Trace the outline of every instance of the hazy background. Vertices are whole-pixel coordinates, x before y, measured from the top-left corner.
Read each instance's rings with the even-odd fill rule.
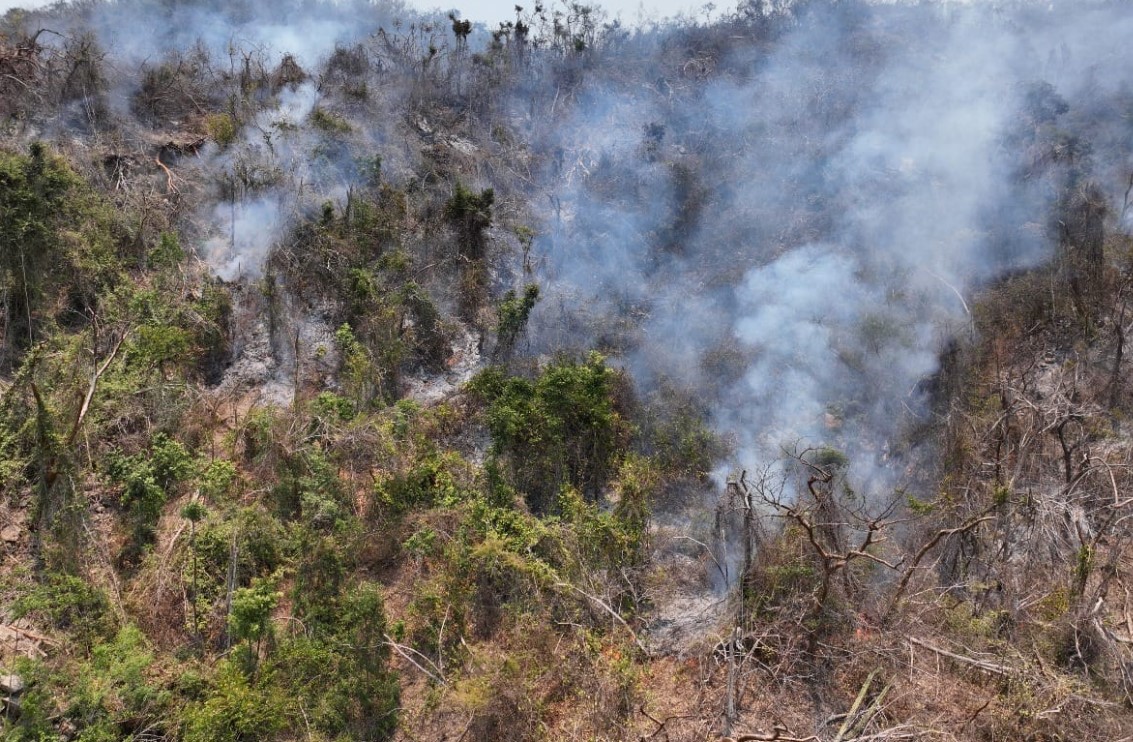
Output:
[[[682,14],[689,15],[703,15],[706,2],[699,0],[653,0],[647,3],[640,0],[606,0],[597,4],[608,13],[611,19],[618,18],[624,23],[633,23],[640,19],[653,20]],[[455,8],[466,18],[493,26],[497,23],[514,17],[515,0],[467,0],[457,3],[436,3],[429,0],[407,0],[406,4],[420,10],[430,10],[439,8],[445,11]],[[53,0],[0,0],[0,12],[6,12],[14,8],[36,8],[50,5]],[[713,17],[721,10],[731,7],[732,3],[716,2]],[[524,0],[519,3],[529,11],[533,9],[534,1]],[[545,2],[549,7],[553,7],[555,2]]]

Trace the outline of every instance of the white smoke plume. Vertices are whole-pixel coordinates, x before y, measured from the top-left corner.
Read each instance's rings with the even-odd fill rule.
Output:
[[[666,68],[673,46],[696,42],[693,31],[674,31],[670,38],[628,40],[622,68],[593,73],[568,121],[540,133],[562,154],[544,179],[559,217],[547,221],[542,257],[548,298],[536,317],[539,348],[599,344],[614,350],[644,384],[659,376],[678,379],[711,400],[715,426],[738,441],[733,465],[758,466],[794,444],[835,446],[849,453],[857,479],[885,489],[900,475],[890,450],[906,423],[928,414],[920,382],[935,373],[942,343],[967,326],[965,297],[994,278],[1053,258],[1055,241],[1046,226],[1056,195],[1049,178],[1020,178],[1023,148],[1009,140],[1035,134],[1028,93],[1046,82],[1071,111],[1052,125],[1069,129],[1118,125],[1111,114],[1083,124],[1078,109],[1113,96],[1129,105],[1131,16],[1117,3],[1062,5],[1056,7],[925,4],[896,6],[809,3],[781,38],[690,58],[681,69]],[[1110,131],[1094,177],[1106,181],[1115,200],[1128,173],[1131,129]],[[723,353],[740,356],[742,369],[729,380],[712,360]]]
[[[448,136],[462,137],[464,157],[485,151],[495,159],[465,168],[477,187],[494,187],[498,203],[518,203],[538,233],[533,265],[544,296],[530,322],[532,353],[600,347],[626,366],[645,392],[670,382],[695,393],[711,411],[712,425],[736,442],[733,465],[756,466],[795,441],[844,449],[861,481],[888,488],[900,474],[892,456],[905,424],[927,414],[922,382],[934,373],[943,342],[969,325],[966,302],[974,290],[1009,272],[1039,264],[1055,255],[1052,212],[1067,183],[1096,182],[1117,215],[1133,162],[1133,16],[1122,2],[990,3],[748,2],[710,26],[690,22],[633,30],[591,23],[596,14],[549,24],[541,47],[512,40],[502,53],[477,32],[469,48],[453,45],[444,19],[416,16],[397,3],[120,2],[84,4],[81,15],[59,15],[92,29],[120,71],[109,100],[117,116],[131,116],[136,95],[127,72],[201,46],[229,81],[251,57],[274,67],[289,53],[310,77],[264,94],[263,108],[228,149],[209,145],[200,170],[219,185],[200,211],[207,226],[202,251],[221,278],[254,277],[295,219],[326,199],[338,205],[360,178],[359,158],[380,154],[383,174],[411,179]],[[332,69],[329,57],[357,42],[362,60]],[[315,111],[330,110],[331,134],[311,123]],[[504,267],[497,289],[529,279]],[[251,171],[267,174],[253,186],[236,184]],[[435,111],[448,123],[428,123]]]

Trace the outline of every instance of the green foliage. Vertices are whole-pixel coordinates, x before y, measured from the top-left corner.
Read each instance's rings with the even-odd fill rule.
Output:
[[[136,325],[126,346],[130,369],[134,376],[121,381],[143,386],[149,373],[158,369],[166,381],[170,378],[170,372],[195,370],[207,379],[215,379],[227,349],[227,324],[232,305],[227,290],[219,283],[209,280],[203,282],[199,297],[190,302],[170,301],[170,283],[176,280],[176,272],[171,269],[181,251],[174,238],[164,235],[160,246],[151,253],[151,259],[161,271],[152,282],[138,286],[123,286],[105,298],[107,302],[126,309],[122,320]]]
[[[133,520],[135,540],[140,543],[149,540],[171,489],[175,484],[190,477],[195,472],[195,462],[183,445],[163,433],[154,436],[150,451],[129,456],[119,455],[112,456],[108,469],[110,477],[123,486],[121,501]]]
[[[25,740],[56,739],[51,719],[66,718],[78,731],[77,739],[83,742],[95,742],[130,739],[134,729],[147,728],[155,731],[168,728],[172,710],[170,693],[153,680],[154,656],[140,630],[133,626],[125,626],[109,641],[95,645],[89,654],[64,667],[38,662],[26,664],[19,670],[30,686],[21,699],[21,714],[8,716],[13,723],[5,739]]]
[[[506,482],[525,495],[535,511],[545,511],[563,486],[569,484],[593,498],[607,482],[625,452],[630,436],[630,428],[617,408],[614,397],[622,377],[607,366],[600,355],[593,353],[582,363],[559,361],[551,364],[534,380],[505,376],[499,369],[490,369],[477,375],[469,384],[469,390],[487,404],[486,420],[493,439],[492,457],[498,461]]]
[[[208,136],[214,140],[221,148],[226,148],[235,141],[238,131],[238,124],[232,116],[226,113],[217,113],[208,115],[205,119],[205,125]]]
[[[706,421],[709,412],[687,393],[663,384],[661,391],[648,401],[642,413],[640,446],[667,476],[690,477],[703,480],[708,477],[716,462],[727,453],[727,447],[718,435],[709,428]]]
[[[180,363],[189,359],[192,346],[192,338],[188,332],[178,327],[166,325],[144,325],[138,328],[134,344],[134,350],[138,358],[149,365],[161,366],[167,363]]]
[[[469,20],[460,20],[454,12],[451,12],[447,15],[451,22],[451,27],[454,34],[459,43],[465,43],[472,30],[472,22]]]
[[[335,539],[311,533],[305,533],[299,542],[299,557],[295,572],[295,582],[291,593],[296,615],[301,618],[309,629],[322,628],[334,625],[338,611],[339,596],[346,576],[346,563]]]
[[[526,327],[531,312],[538,300],[539,294],[538,284],[528,284],[525,288],[523,296],[519,298],[514,291],[510,290],[506,293],[499,309],[496,331],[497,337],[497,353],[505,357],[511,353],[517,340]]]
[[[259,642],[269,635],[271,628],[270,617],[279,599],[283,597],[275,588],[275,579],[256,579],[250,587],[237,589],[233,595],[231,612],[229,616],[229,624],[232,636],[237,641]]]
[[[472,474],[467,463],[459,454],[426,445],[422,451],[404,472],[396,473],[376,482],[374,492],[374,504],[381,512],[390,515],[400,515],[416,507],[429,506],[451,507],[476,496],[471,486]]]
[[[772,617],[780,610],[789,609],[804,596],[809,596],[817,587],[819,577],[813,562],[801,553],[791,551],[783,554],[777,554],[765,564],[759,564],[744,583],[743,599],[753,615],[762,618]]]
[[[108,635],[113,625],[109,602],[104,592],[87,580],[80,577],[55,573],[49,573],[43,583],[35,585],[16,598],[12,605],[12,615],[16,618],[31,616],[66,633],[81,644],[89,646]]]
[[[22,483],[22,476],[28,463],[20,456],[18,442],[15,434],[4,428],[0,428],[0,481],[6,486],[16,486]]]
[[[321,623],[312,632],[284,643],[272,658],[270,673],[285,691],[295,718],[293,727],[304,728],[306,724],[331,737],[340,736],[351,739],[382,740],[391,738],[396,727],[399,690],[396,675],[388,668],[389,652],[385,642],[386,619],[380,587],[372,583],[363,583],[344,592],[330,621]]]
[[[186,742],[251,742],[270,738],[285,725],[284,702],[270,686],[265,688],[253,684],[234,660],[227,660],[220,663],[213,686],[206,700],[190,706],[185,713],[184,738]]]
[[[932,502],[922,500],[910,495],[906,495],[905,501],[908,508],[911,513],[920,516],[932,514],[936,509],[936,504]]]
[[[570,566],[576,574],[583,575],[602,569],[633,569],[643,564],[646,556],[646,543],[650,513],[650,499],[660,477],[652,461],[631,455],[621,465],[615,485],[617,497],[613,511],[606,511],[587,501],[571,488],[566,488],[559,494],[558,507],[563,522],[570,527],[564,538],[577,540],[577,547],[570,551],[579,558]]]
[[[193,474],[195,465],[194,460],[182,444],[163,433],[158,433],[154,438],[151,445],[150,465],[157,481],[160,486],[167,489],[176,483],[188,478]]]
[[[492,208],[494,201],[494,191],[490,188],[482,191],[478,194],[457,181],[452,196],[445,205],[445,215],[460,236],[460,255],[475,260],[483,257],[485,245],[485,232],[492,224]]]
[[[350,133],[352,130],[350,123],[344,118],[322,107],[317,107],[310,113],[310,119],[312,126],[326,134],[333,135],[344,135]]]
[[[368,345],[362,343],[349,324],[341,324],[335,335],[341,355],[344,387],[357,402],[364,405],[387,402],[396,397],[398,370],[404,347],[398,335],[388,323],[396,318],[392,310],[383,310],[382,330],[374,341],[379,351],[373,352]],[[388,344],[376,342],[381,337],[391,340]]]
[[[329,738],[383,740],[391,738],[396,727],[399,690],[396,675],[388,668],[389,650],[385,643],[386,619],[380,586],[365,582],[344,590],[335,585],[335,608],[326,610],[318,621],[304,618],[305,632],[283,641],[249,673],[249,665],[236,661],[249,654],[242,650],[234,659],[222,662],[206,699],[186,709],[185,740],[260,740],[290,730],[308,738],[313,732]],[[241,650],[263,642],[270,633],[269,620],[279,598],[270,579],[238,591],[233,599],[233,637],[243,642]]]
[[[401,302],[413,320],[412,338],[409,340],[417,356],[423,364],[435,371],[442,370],[449,353],[448,339],[440,313],[433,302],[421,287],[413,281],[405,283],[401,293]]]
[[[151,267],[158,268],[169,268],[177,265],[185,259],[186,254],[180,243],[177,233],[165,232],[160,235],[159,244],[150,252],[148,260]]]
[[[0,366],[8,365],[33,342],[40,338],[55,313],[93,309],[99,292],[116,281],[122,268],[113,251],[112,225],[116,219],[112,210],[100,202],[60,158],[50,155],[44,143],[34,142],[26,156],[0,151],[0,290],[9,323],[0,352]]]
[[[370,156],[360,157],[356,163],[357,168],[364,181],[372,188],[377,188],[381,186],[382,164],[382,159],[380,155],[375,154]]]
[[[269,645],[274,641],[275,635],[271,616],[283,594],[277,590],[278,576],[274,575],[268,578],[255,578],[249,587],[237,589],[232,596],[231,609],[228,616],[228,626],[231,638],[237,645],[234,657],[249,675],[254,676],[258,668],[265,642]]]
[[[211,499],[220,498],[228,494],[237,477],[237,470],[234,463],[225,459],[216,459],[200,466],[199,484],[201,493]]]
[[[317,529],[329,531],[337,529],[345,523],[349,514],[349,502],[334,464],[321,449],[315,446],[309,446],[287,454],[280,463],[278,470],[278,480],[272,488],[272,492],[279,516],[285,519],[299,518],[304,525]]]
[[[223,600],[234,542],[236,555],[235,572],[238,585],[246,584],[254,578],[268,576],[282,566],[288,550],[286,531],[281,523],[262,509],[254,507],[244,507],[225,518],[215,514],[202,522],[194,540],[195,566],[203,574],[200,589],[212,600]]]
[[[219,379],[228,355],[228,325],[232,310],[231,297],[227,288],[217,280],[206,280],[202,287],[200,298],[194,301],[181,324],[187,328],[192,334],[195,352],[195,367],[209,383],[216,383]]]
[[[207,510],[203,505],[198,502],[192,501],[183,506],[180,512],[181,517],[186,519],[193,523],[197,523],[203,520],[208,515]]]
[[[78,686],[73,696],[73,705],[68,714],[71,719],[84,719],[82,726],[89,728],[101,721],[115,732],[113,739],[121,739],[123,730],[146,722],[161,725],[165,722],[165,707],[169,699],[169,694],[152,683],[146,675],[155,661],[142,632],[132,625],[121,629],[112,641],[93,647],[89,664],[83,664],[78,680]],[[80,739],[94,739],[87,731]]]
[[[357,410],[353,401],[329,391],[320,393],[312,403],[313,414],[318,418],[333,422],[348,422],[354,418]]]
[[[827,470],[843,469],[849,465],[849,458],[842,452],[829,446],[824,446],[812,452],[810,457],[812,465]]]
[[[414,532],[403,544],[403,548],[409,553],[419,558],[435,555],[438,551],[437,544],[437,532],[431,528],[424,528]]]

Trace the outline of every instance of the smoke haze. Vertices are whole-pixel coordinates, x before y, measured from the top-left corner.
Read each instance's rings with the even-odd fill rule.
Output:
[[[645,392],[673,383],[705,401],[715,428],[735,441],[734,465],[755,466],[794,444],[834,446],[849,453],[857,477],[881,489],[901,476],[892,454],[905,426],[928,414],[921,382],[935,372],[941,345],[968,325],[966,298],[995,277],[1053,259],[1057,240],[1051,225],[1059,191],[1096,183],[1117,213],[1132,160],[1132,18],[1122,3],[988,4],[759,3],[745,5],[714,25],[662,26],[631,31],[584,12],[545,22],[544,47],[475,35],[466,49],[453,41],[445,20],[417,15],[398,4],[117,3],[84,5],[84,20],[113,61],[108,106],[122,120],[137,114],[133,70],[199,48],[233,75],[252,57],[273,70],[291,56],[307,77],[281,80],[228,148],[209,143],[193,166],[207,182],[194,215],[201,225],[201,252],[221,278],[255,277],[290,225],[326,199],[340,207],[361,179],[358,162],[377,153],[387,178],[402,186],[436,148],[491,153],[505,164],[471,163],[467,179],[505,196],[508,219],[534,227],[533,267],[544,296],[531,320],[529,349],[536,354],[599,347],[624,364]],[[498,265],[497,291],[529,280],[511,257]],[[367,61],[336,73],[331,57],[357,43]],[[1061,148],[1069,140],[1089,143],[1067,158]],[[57,137],[72,126],[60,119]]]

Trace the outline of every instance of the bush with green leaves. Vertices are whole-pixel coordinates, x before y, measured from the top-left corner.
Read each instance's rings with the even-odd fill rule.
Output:
[[[337,467],[317,445],[309,445],[297,451],[287,453],[279,463],[277,481],[271,489],[278,516],[286,521],[296,519],[307,526],[324,531],[334,531],[345,525],[350,519],[350,501],[341,481]]]
[[[518,296],[514,290],[509,290],[505,295],[499,307],[496,331],[497,340],[496,355],[505,358],[510,355],[517,341],[526,328],[530,314],[539,298],[539,286],[533,283],[527,285],[522,296]]]
[[[201,494],[210,499],[220,499],[228,494],[238,478],[238,472],[234,463],[226,459],[219,458],[201,464],[198,479]]]
[[[88,656],[25,662],[19,669],[29,688],[21,699],[20,715],[8,715],[9,725],[5,739],[22,740],[57,739],[52,721],[63,718],[77,730],[77,739],[83,742],[97,742],[129,739],[140,730],[148,730],[152,733],[168,733],[172,728],[171,718],[174,714],[173,694],[155,678],[156,658],[142,632],[132,625],[122,627],[113,638],[93,646]]]
[[[469,384],[467,389],[486,404],[486,421],[492,437],[491,457],[496,463],[503,482],[524,495],[532,508],[539,512],[548,511],[564,484],[575,487],[591,498],[595,497],[607,483],[627,450],[632,430],[620,408],[619,393],[625,381],[621,374],[608,366],[601,355],[592,352],[584,361],[559,360],[549,365],[533,380],[517,376],[508,376],[498,367],[482,371]]]
[[[360,405],[384,404],[396,397],[400,365],[404,355],[404,346],[398,334],[394,332],[389,322],[382,321],[382,331],[373,336],[378,352],[371,350],[371,343],[363,343],[350,324],[342,324],[334,334],[341,357],[342,378],[345,391]],[[372,326],[376,314],[382,314],[384,319],[392,321],[395,315],[390,312],[374,312],[370,316]],[[383,338],[389,340],[389,344],[376,342]]]
[[[387,627],[381,588],[377,584],[364,582],[340,592],[333,615],[308,627],[308,631],[281,644],[270,660],[270,673],[285,691],[293,714],[295,728],[308,724],[329,737],[374,740],[390,739],[396,728],[399,703],[399,687],[395,673],[388,667],[390,651],[385,638]]]
[[[79,315],[97,309],[99,293],[118,280],[124,267],[115,250],[115,212],[97,197],[61,158],[51,154],[42,142],[34,142],[26,156],[0,150],[0,305],[5,308],[3,343],[0,347],[0,370],[12,367],[24,350],[42,337],[59,315]]]
[[[492,224],[492,208],[495,198],[493,189],[486,189],[477,193],[458,182],[454,186],[453,194],[445,206],[445,216],[457,232],[459,240],[459,255],[471,260],[478,260],[484,256],[486,244],[486,231]]]
[[[229,635],[237,647],[234,657],[241,662],[249,674],[255,674],[265,644],[270,645],[275,635],[272,620],[272,613],[283,594],[276,589],[278,578],[274,576],[254,579],[249,587],[239,588],[233,593],[228,620]]]
[[[663,381],[657,389],[643,402],[640,417],[639,449],[650,457],[668,478],[692,478],[705,481],[716,464],[729,450],[725,442],[717,433],[712,431],[707,423],[710,413],[702,401],[690,391]]]
[[[194,526],[187,578],[191,581],[190,587],[198,604],[196,609],[198,618],[220,612],[225,601],[230,573],[236,587],[247,586],[255,579],[269,577],[285,564],[292,549],[286,528],[280,521],[262,508],[252,506],[227,512],[215,511]],[[218,633],[223,631],[224,626],[215,626]],[[206,627],[198,625],[197,630],[203,631]]]
[[[414,355],[420,364],[434,371],[443,370],[445,361],[450,354],[448,333],[440,313],[435,304],[422,287],[415,282],[409,281],[403,287],[399,298],[406,312],[412,318],[412,333],[410,342]]]
[[[112,630],[114,624],[109,601],[103,590],[82,577],[51,572],[47,574],[43,582],[31,586],[21,592],[12,604],[11,612],[14,618],[33,617],[42,625],[48,625],[65,632],[70,637],[84,646],[90,646],[107,637]]]
[[[185,708],[183,738],[187,742],[250,742],[272,738],[286,725],[285,702],[276,688],[251,681],[236,661],[232,659],[221,661],[207,698]]]
[[[440,450],[428,442],[422,442],[421,449],[405,470],[393,473],[378,480],[374,485],[373,502],[376,509],[382,514],[394,516],[403,514],[414,508],[438,506],[451,507],[476,496],[475,474],[468,462],[456,452]]]
[[[112,457],[108,469],[110,477],[123,486],[121,502],[128,512],[133,525],[135,542],[140,545],[152,539],[154,528],[172,487],[195,473],[195,461],[182,444],[163,433],[158,433],[153,439],[149,451],[129,456],[119,454]]]

